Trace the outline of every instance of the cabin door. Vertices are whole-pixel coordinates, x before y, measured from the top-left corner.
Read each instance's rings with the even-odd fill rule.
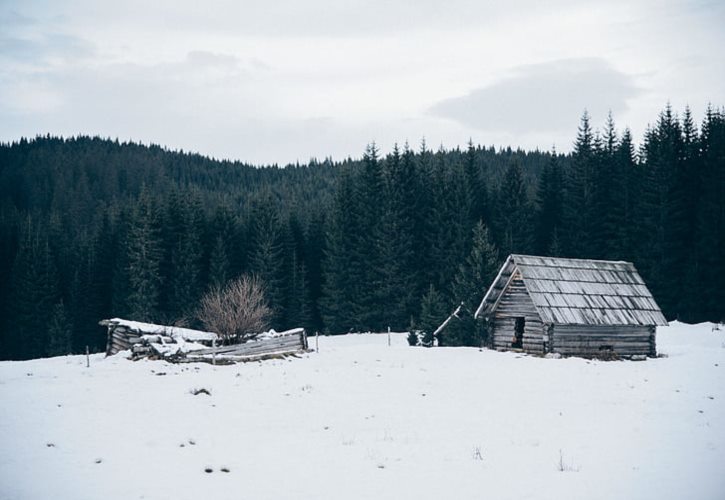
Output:
[[[515,327],[514,336],[511,347],[514,348],[523,348],[523,339],[525,328],[525,317],[517,317],[515,321]]]

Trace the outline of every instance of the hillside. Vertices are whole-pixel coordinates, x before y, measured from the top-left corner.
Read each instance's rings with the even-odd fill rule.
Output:
[[[384,154],[371,143],[358,159],[315,161],[299,165],[257,167],[159,147],[87,137],[69,138],[43,137],[0,145],[0,359],[23,359],[103,349],[104,331],[96,325],[102,318],[123,317],[145,322],[200,327],[197,308],[203,294],[245,273],[260,277],[273,315],[270,326],[278,330],[303,326],[310,331],[332,332],[406,330],[428,316],[434,329],[461,301],[474,308],[510,253],[633,261],[667,319],[694,322],[725,320],[725,261],[720,254],[725,242],[725,110],[711,107],[699,127],[687,109],[681,117],[668,105],[637,148],[629,130],[618,131],[611,120],[604,131],[594,130],[586,113],[582,117],[570,155],[475,146],[448,150],[404,145]],[[423,314],[424,296],[437,305],[435,314]],[[479,345],[462,333],[452,344]]]
[[[659,358],[640,362],[604,362],[579,359],[546,359],[472,348],[410,348],[403,334],[394,334],[389,348],[386,335],[350,335],[319,338],[320,350],[297,359],[216,367],[204,364],[173,365],[157,361],[132,362],[118,356],[92,355],[88,369],[83,355],[0,363],[0,498],[23,500],[52,498],[97,499],[230,498],[283,499],[461,498],[612,499],[720,499],[725,493],[722,465],[725,461],[725,331],[713,329],[713,324],[688,325],[677,323],[658,331]],[[190,393],[204,387],[211,395]]]

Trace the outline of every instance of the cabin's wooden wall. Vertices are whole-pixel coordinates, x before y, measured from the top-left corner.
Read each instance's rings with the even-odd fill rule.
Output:
[[[545,353],[544,336],[544,328],[539,315],[526,289],[520,274],[517,270],[501,297],[493,313],[492,344],[495,349],[511,349],[511,345],[515,335],[515,323],[517,317],[525,317],[525,326],[523,340],[523,351],[540,354]]]
[[[595,357],[605,354],[607,349],[611,349],[615,353],[620,356],[645,355],[656,356],[655,337],[655,326],[604,326],[582,325],[554,325],[551,336],[551,351],[560,353],[564,355],[587,356]]]

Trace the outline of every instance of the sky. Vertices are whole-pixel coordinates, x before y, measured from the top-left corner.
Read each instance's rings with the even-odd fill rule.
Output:
[[[367,143],[375,141],[384,154],[396,143],[417,147],[424,138],[429,148],[464,146],[469,141],[488,146],[570,151],[582,112],[587,108],[595,127],[602,127],[610,110],[619,129],[628,126],[638,139],[668,102],[680,113],[689,105],[699,122],[708,104],[725,105],[725,0],[670,1],[638,0],[531,0],[499,2],[467,0],[333,0],[141,1],[15,1],[0,0],[0,142],[41,135],[93,135],[148,143],[256,164],[281,164],[327,158],[360,157]]]

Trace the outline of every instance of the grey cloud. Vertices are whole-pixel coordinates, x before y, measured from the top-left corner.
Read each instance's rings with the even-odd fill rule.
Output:
[[[235,55],[223,54],[205,51],[197,50],[188,53],[186,57],[186,62],[193,65],[202,66],[235,66],[238,64],[239,60]]]
[[[37,39],[14,36],[0,36],[0,54],[3,58],[29,64],[46,64],[50,58],[61,58],[65,60],[76,60],[94,56],[96,51],[95,46],[90,42],[84,39],[70,35],[58,33],[52,33]]]
[[[431,115],[454,120],[465,126],[485,131],[497,131],[518,134],[571,130],[585,108],[596,118],[602,117],[610,110],[615,113],[627,110],[627,101],[640,93],[632,77],[616,70],[603,59],[586,58],[554,61],[547,63],[519,67],[508,77],[486,87],[475,89],[466,95],[443,100],[429,109]]]
[[[127,0],[123,2],[104,3],[102,11],[110,23],[121,25],[129,24],[135,27],[144,26],[157,29],[159,19],[164,19],[164,23],[188,31],[283,37],[350,37],[397,34],[420,30],[456,30],[494,25],[511,14],[511,8],[500,2],[475,0],[451,0],[444,2],[437,0],[341,0],[246,0],[242,2],[231,0],[215,2],[211,6],[203,2],[173,2],[173,8],[169,8],[169,2],[149,2],[145,0]],[[554,0],[544,3],[533,0],[525,0],[521,9],[515,14],[516,18],[567,9],[571,5],[576,5],[578,0]],[[79,0],[75,6],[78,11],[95,10],[97,2],[90,0]],[[49,9],[62,12],[67,9],[49,3]]]

